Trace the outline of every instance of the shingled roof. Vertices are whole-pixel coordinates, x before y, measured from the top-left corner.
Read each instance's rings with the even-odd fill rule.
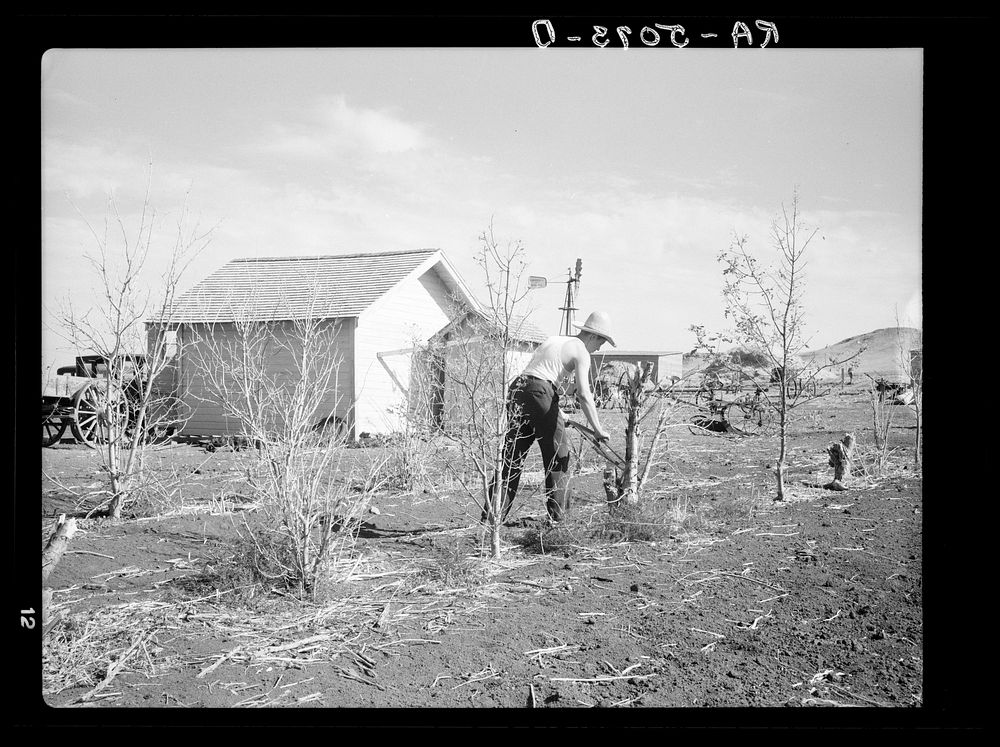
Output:
[[[509,331],[512,338],[518,341],[540,343],[544,342],[550,335],[537,326],[527,315],[518,313],[511,316],[509,327]],[[438,333],[439,338],[447,340],[454,334],[454,330],[464,323],[469,317],[462,317],[455,320]],[[489,321],[492,316],[478,301],[478,307],[474,313],[483,321]],[[499,322],[495,322],[498,329],[502,329]]]
[[[234,259],[194,286],[177,300],[170,318],[176,322],[223,322],[237,319],[258,321],[308,318],[355,317],[439,251],[432,248],[378,253],[323,256],[279,257]]]
[[[515,337],[521,341],[543,343],[551,334],[543,331],[531,320],[522,315],[515,315],[511,320],[510,328]]]

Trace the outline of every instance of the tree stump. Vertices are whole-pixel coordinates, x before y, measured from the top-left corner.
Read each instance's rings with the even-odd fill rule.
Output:
[[[608,504],[612,505],[618,501],[618,496],[616,475],[616,471],[609,466],[606,466],[603,472],[603,485]]]
[[[828,448],[829,464],[834,470],[834,479],[822,487],[833,490],[847,490],[845,483],[850,474],[851,464],[851,458],[855,441],[853,434],[846,434],[842,441],[832,443]]]
[[[631,472],[627,467],[623,474],[609,465],[603,472],[603,485],[609,507],[628,505],[636,505],[638,501],[638,494],[636,490],[629,487],[629,476]]]
[[[76,522],[75,518],[66,519],[65,513],[59,519],[55,530],[47,542],[42,554],[42,583],[43,587],[50,574],[60,560],[76,530]],[[43,629],[46,634],[56,621],[50,620],[50,610],[52,595],[52,588],[43,588],[41,618]]]
[[[75,518],[66,519],[65,513],[59,517],[56,529],[48,541],[42,553],[42,584],[44,585],[52,571],[58,563],[68,546],[69,542],[76,530],[76,522]]]

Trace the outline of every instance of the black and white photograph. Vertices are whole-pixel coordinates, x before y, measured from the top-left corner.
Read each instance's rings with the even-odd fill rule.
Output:
[[[427,724],[441,708],[472,724],[550,723],[538,712],[597,709],[611,722],[666,724],[734,710],[749,721],[851,723],[862,714],[900,724],[925,712],[925,656],[949,654],[925,643],[923,477],[942,455],[924,450],[923,359],[926,221],[929,179],[927,87],[928,53],[919,43],[812,44],[809,23],[747,12],[746,16],[506,17],[521,33],[480,46],[458,18],[455,43],[384,44],[377,34],[349,45],[196,43],[51,45],[40,53],[40,320],[19,325],[41,333],[20,378],[42,383],[42,452],[19,485],[40,486],[41,596],[17,603],[41,653],[40,700],[52,720],[184,720],[193,709],[241,724],[239,710],[294,711],[309,720],[354,713],[376,726],[388,715]],[[26,384],[18,384],[18,451],[28,451]],[[34,497],[18,492],[18,518],[36,532]],[[946,441],[939,416],[927,443]]]

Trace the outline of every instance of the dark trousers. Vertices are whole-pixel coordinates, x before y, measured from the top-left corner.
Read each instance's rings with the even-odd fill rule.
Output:
[[[559,397],[553,385],[547,381],[528,376],[519,376],[510,386],[507,402],[509,425],[505,439],[501,486],[503,490],[501,521],[505,520],[516,496],[524,460],[532,444],[537,440],[541,451],[545,473],[545,492],[548,515],[554,520],[564,519],[569,509],[571,493],[569,468],[570,454],[570,443],[559,405]],[[494,476],[490,495],[495,495],[497,482]]]

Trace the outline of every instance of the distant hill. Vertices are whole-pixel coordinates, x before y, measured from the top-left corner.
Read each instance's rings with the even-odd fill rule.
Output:
[[[854,355],[862,347],[865,351],[849,362],[823,371],[820,375],[820,379],[840,381],[842,367],[846,376],[848,367],[853,368],[855,384],[867,382],[866,374],[874,379],[884,378],[893,383],[909,382],[909,351],[923,347],[921,330],[909,327],[893,327],[878,330],[851,337],[821,349],[804,351],[799,355],[804,361],[817,366],[825,365],[832,359],[840,360]],[[689,376],[703,370],[710,361],[705,355],[685,354],[683,358],[684,375]],[[749,377],[766,380],[770,374],[770,367],[760,368],[744,367],[744,373]]]
[[[837,359],[845,358],[857,352],[860,347],[865,351],[851,361],[822,373],[824,378],[839,380],[841,368],[853,367],[855,383],[865,379],[865,374],[874,378],[885,378],[892,382],[904,382],[909,380],[909,356],[911,350],[922,348],[922,334],[920,330],[910,327],[892,327],[877,330],[845,339],[832,345],[813,351],[805,351],[800,356],[816,365],[823,365],[832,358]]]

